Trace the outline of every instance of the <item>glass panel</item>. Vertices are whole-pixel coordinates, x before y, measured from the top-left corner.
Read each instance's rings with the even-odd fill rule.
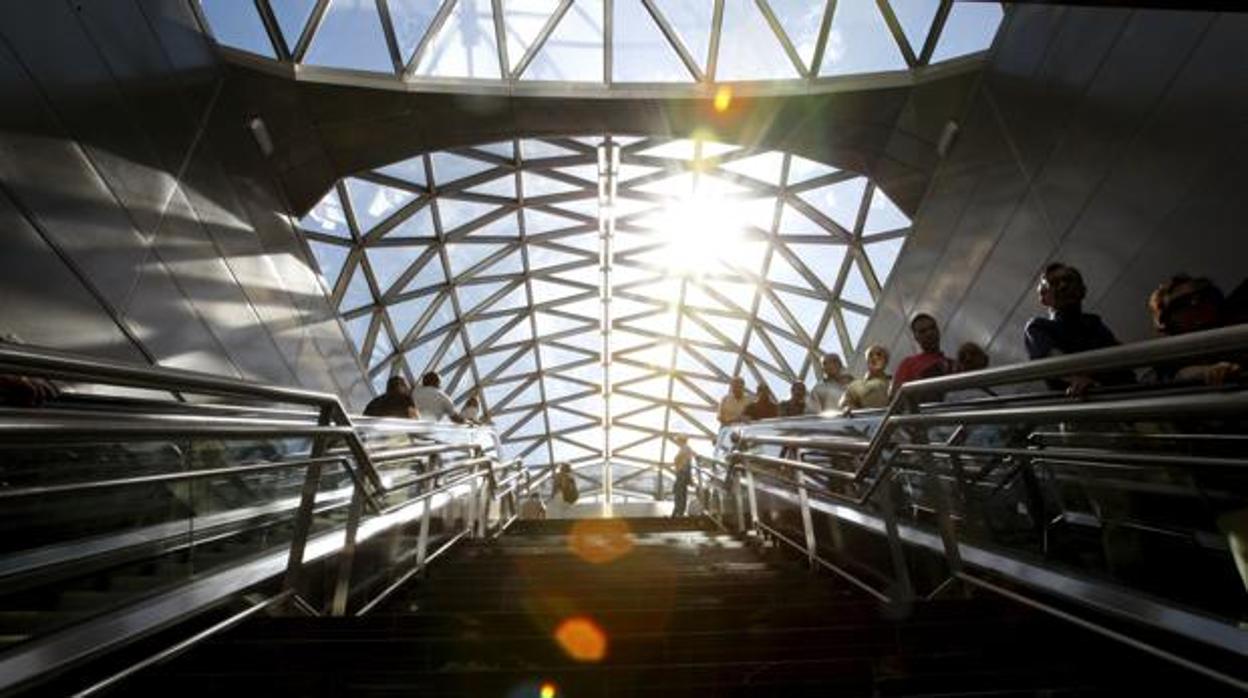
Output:
[[[520,309],[529,307],[526,287],[522,283],[515,288],[501,298],[497,300],[490,306],[490,310],[495,311]]]
[[[416,290],[442,284],[446,281],[445,276],[440,259],[435,255],[430,259],[407,285],[404,290],[407,291]]]
[[[235,0],[201,0],[201,6],[211,26],[213,34],[220,44],[271,58],[277,58],[254,4],[250,3],[240,3]]]
[[[781,178],[784,155],[779,152],[772,151],[720,164],[722,169],[749,177],[776,186],[781,185]]]
[[[501,281],[482,284],[463,284],[457,287],[457,294],[461,310],[466,314],[485,309],[476,307],[486,299],[506,286],[506,282]]]
[[[502,177],[497,178],[464,190],[469,193],[500,197],[510,199],[517,199],[515,180],[515,175],[509,174]]]
[[[941,0],[890,0],[890,5],[916,57],[920,54],[922,50],[936,13],[940,5]]]
[[[910,220],[892,201],[881,189],[874,187],[863,230],[864,236],[903,228],[910,226]]]
[[[860,341],[868,323],[868,317],[851,310],[845,309],[842,313],[846,326],[847,335],[850,345],[856,348]]]
[[[422,186],[426,186],[427,182],[423,155],[412,158],[379,168],[377,172],[410,182]]]
[[[614,55],[612,80],[620,82],[691,82],[693,77],[640,0],[617,0],[614,4],[613,45]]]
[[[790,244],[789,247],[797,258],[810,271],[830,290],[834,288],[846,251],[845,246],[833,244]]]
[[[499,237],[519,238],[519,223],[518,214],[514,213],[509,213],[490,222],[473,229],[468,235],[478,237],[492,236]]]
[[[472,243],[446,244],[446,252],[449,262],[449,266],[452,276],[462,275],[472,267],[491,255],[504,249],[504,245]]]
[[[443,233],[449,233],[472,221],[498,210],[498,206],[491,204],[458,200],[446,198],[439,198],[437,204]]]
[[[344,210],[336,189],[331,189],[329,193],[305,216],[299,222],[299,226],[305,230],[332,235],[346,239],[351,239],[351,235]]]
[[[704,71],[708,61],[711,27],[713,18],[714,0],[655,0],[654,4],[660,11],[700,68]]]
[[[541,303],[556,302],[584,292],[582,289],[542,280],[534,279],[531,283],[535,303]]]
[[[474,349],[474,359],[476,363],[478,374],[483,379],[495,370],[514,353],[514,350],[508,350],[496,352],[484,353],[480,353]]]
[[[999,3],[959,3],[954,3],[946,21],[931,59],[932,63],[988,49],[992,43],[1003,17],[1003,11]]]
[[[384,293],[426,249],[422,247],[369,247],[365,253],[379,288]]]
[[[783,235],[811,235],[824,234],[828,232],[825,228],[808,217],[786,202],[782,211],[778,232]]]
[[[371,371],[388,358],[393,353],[394,349],[389,337],[383,326],[378,332],[375,341],[372,354],[366,363]]]
[[[510,72],[514,71],[552,14],[559,5],[559,0],[503,0],[503,15]]]
[[[431,205],[424,205],[385,234],[385,238],[432,238],[437,237],[433,222]]]
[[[350,251],[348,248],[309,239],[309,244],[321,273],[324,278],[329,289],[334,288]]]
[[[270,0],[270,5],[278,22],[279,27],[285,39],[288,49],[293,50],[299,38],[316,3],[316,0]],[[238,3],[231,3],[232,7]]]
[[[866,178],[860,177],[800,193],[801,198],[849,232],[854,232],[866,185]]]
[[[367,333],[372,322],[374,314],[370,313],[354,319],[345,321],[348,336],[350,337],[355,346],[357,353],[362,353]]]
[[[767,296],[763,295],[759,300],[757,318],[765,322],[785,330],[792,331],[792,329],[779,311]]]
[[[522,184],[525,197],[538,197],[579,191],[583,191],[582,187],[555,179],[526,171],[522,175]]]
[[[571,263],[580,263],[587,264],[594,263],[582,256],[537,245],[529,245],[529,269],[535,271],[559,265]],[[594,274],[598,273],[595,265]]]
[[[421,317],[429,308],[436,296],[431,294],[388,306],[388,311],[392,324],[400,341],[407,335]]]
[[[767,277],[771,281],[805,288],[809,288],[809,283],[806,279],[788,260],[777,248],[771,257]]]
[[[419,376],[427,370],[430,362],[440,342],[436,341],[427,341],[405,353],[405,360],[413,375]]]
[[[495,143],[474,146],[474,150],[478,150],[511,160],[515,160],[515,150],[513,141],[508,140]]]
[[[471,322],[467,326],[468,339],[473,346],[483,345],[488,337],[499,330],[514,318],[508,316],[504,316]]]
[[[869,308],[873,306],[874,302],[857,263],[850,263],[845,284],[841,292],[841,299]]]
[[[717,81],[783,79],[800,77],[778,39],[753,0],[724,0],[723,20],[716,77]]]
[[[776,289],[775,294],[802,327],[812,330],[817,327],[822,318],[827,306],[826,302],[817,298],[813,298]]]
[[[540,140],[534,139],[526,139],[520,141],[521,153],[524,159],[532,159],[558,157],[563,157],[571,155],[580,155],[577,151]]]
[[[577,0],[568,10],[548,38],[522,76],[523,80],[535,80],[589,82],[603,82],[603,24],[604,10],[602,0]]]
[[[389,73],[395,72],[389,53],[375,2],[362,2],[358,0],[332,0],[313,38],[304,62],[308,64]]]
[[[889,277],[904,243],[904,238],[895,238],[875,243],[866,245],[865,250],[874,271],[881,285],[884,285]]]
[[[410,61],[419,43],[429,28],[441,4],[440,0],[388,0],[388,8],[400,54],[404,64]]]
[[[346,185],[358,226],[362,234],[366,233],[387,217],[413,200],[416,196],[409,192],[354,178],[347,178]]]
[[[808,70],[811,66],[822,22],[826,3],[809,0],[768,0],[771,9]]]
[[[417,66],[416,73],[423,76],[498,79],[502,77],[497,49],[491,0],[457,0],[455,7]]]
[[[341,312],[348,312],[372,303],[374,299],[366,278],[363,266],[357,265],[353,276],[346,290],[340,306]]]
[[[488,267],[478,272],[478,275],[493,275],[516,274],[524,272],[523,261],[519,250],[505,256]]]
[[[794,155],[790,159],[787,182],[790,186],[839,171],[836,167]]]
[[[491,163],[447,152],[439,152],[433,154],[431,158],[434,180],[440,186],[461,179],[487,171],[496,166]]]
[[[841,75],[907,69],[904,58],[874,0],[837,0],[820,71],[820,75]]]
[[[696,145],[694,141],[689,139],[678,139],[661,143],[641,151],[638,155],[644,156],[684,160],[694,160],[696,153]]]

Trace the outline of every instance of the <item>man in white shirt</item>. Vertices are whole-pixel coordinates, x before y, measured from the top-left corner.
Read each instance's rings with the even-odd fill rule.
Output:
[[[820,413],[834,410],[839,411],[841,398],[849,384],[853,381],[853,377],[845,373],[843,362],[840,356],[834,353],[827,353],[822,360],[822,365],[824,380],[818,383],[811,392],[810,396],[818,407]]]
[[[718,417],[721,427],[745,420],[745,410],[753,398],[745,391],[744,379],[738,376],[733,378],[730,383],[730,393],[722,399],[719,406]]]
[[[421,381],[422,385],[411,390],[411,398],[422,418],[433,421],[440,421],[445,417],[456,423],[464,423],[464,419],[455,409],[449,397],[440,388],[440,378],[437,373],[430,371],[423,375]]]

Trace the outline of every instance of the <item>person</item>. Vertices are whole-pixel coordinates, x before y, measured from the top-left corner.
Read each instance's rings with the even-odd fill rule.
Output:
[[[692,476],[692,469],[694,453],[688,444],[688,440],[685,435],[677,434],[672,437],[679,448],[674,458],[673,465],[675,476],[673,487],[673,506],[672,517],[682,517],[686,515],[687,495]]]
[[[530,520],[543,520],[547,518],[547,510],[539,492],[533,490],[521,504],[520,510],[518,515],[521,519]]]
[[[955,373],[973,372],[985,369],[989,366],[989,357],[982,347],[973,342],[966,342],[959,347],[954,362]],[[978,387],[954,391],[946,394],[943,400],[953,402],[957,402],[998,396],[996,389],[985,387]]]
[[[807,393],[806,386],[800,381],[793,381],[790,388],[790,397],[779,405],[780,416],[788,417],[799,416],[807,414],[816,414],[821,411],[819,405],[812,396]]]
[[[935,318],[928,313],[918,313],[912,319],[910,325],[912,336],[919,348],[920,352],[907,357],[900,364],[893,378],[891,392],[895,395],[900,387],[908,382],[954,373],[955,368],[954,361],[944,355],[940,348],[941,334]]]
[[[766,383],[760,383],[755,400],[748,405],[744,412],[745,417],[751,420],[757,420],[773,418],[779,416],[779,406],[775,401],[769,387]]]
[[[731,379],[729,393],[720,402],[717,416],[722,427],[742,421],[745,417],[745,412],[751,401],[750,396],[745,390],[744,379],[738,376]]]
[[[40,407],[60,396],[60,391],[55,384],[46,379],[15,374],[0,374],[0,406],[24,408]],[[23,341],[16,335],[11,333],[0,337],[0,344],[20,345]]]
[[[1083,312],[1082,304],[1087,291],[1079,270],[1060,262],[1053,262],[1046,267],[1037,288],[1040,303],[1048,309],[1048,317],[1033,317],[1024,327],[1024,342],[1029,359],[1039,359],[1115,346],[1120,343],[1099,316]],[[1069,396],[1083,396],[1090,387],[1101,385],[1108,386],[1134,383],[1134,373],[1128,370],[1113,370],[1086,375],[1077,375],[1045,380],[1050,389],[1065,391]]]
[[[455,409],[449,397],[440,388],[440,378],[436,372],[428,371],[422,377],[420,387],[414,388],[411,392],[411,398],[422,418],[435,422],[447,418],[456,423],[464,423],[464,419]]]
[[[828,353],[823,356],[821,365],[823,372],[824,380],[816,384],[811,393],[814,402],[817,406],[817,412],[823,412],[838,409],[843,395],[848,385],[853,381],[853,377],[844,371],[844,365],[840,356],[834,353]]]
[[[579,498],[579,491],[569,462],[563,462],[559,464],[557,472],[552,481],[552,485],[555,496],[565,505],[575,504]]]
[[[364,410],[364,415],[370,417],[384,417],[418,419],[420,414],[413,402],[409,385],[407,381],[403,376],[396,375],[390,377],[386,385],[386,392],[382,395],[376,397],[367,404]]]
[[[1194,278],[1184,274],[1178,274],[1166,280],[1150,294],[1148,304],[1155,329],[1163,336],[1175,336],[1223,327],[1231,323],[1224,296],[1220,289],[1206,278]],[[1213,386],[1219,386],[1230,380],[1238,379],[1242,373],[1242,357],[1230,356],[1204,363],[1186,365],[1182,363],[1157,366],[1153,370],[1154,378],[1160,382],[1183,381],[1200,381]]]
[[[886,348],[873,344],[866,352],[867,367],[868,371],[866,375],[851,382],[845,390],[839,406],[846,411],[865,408],[879,408],[888,406],[891,377],[886,372],[890,357]]]
[[[460,413],[464,420],[470,424],[485,423],[487,420],[481,417],[481,411],[479,399],[477,395],[473,392],[467,399]]]

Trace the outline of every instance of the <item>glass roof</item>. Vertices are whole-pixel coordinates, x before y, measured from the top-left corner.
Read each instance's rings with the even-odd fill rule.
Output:
[[[508,141],[420,156],[343,179],[299,222],[330,295],[378,391],[393,371],[414,378],[435,369],[458,406],[476,389],[505,443],[505,453],[535,466],[563,460],[585,465],[602,464],[617,497],[655,493],[654,461],[669,462],[674,451],[666,436],[683,432],[705,453],[716,430],[715,407],[733,375],[744,375],[751,390],[763,381],[782,397],[796,378],[813,386],[817,361],[824,351],[853,354],[910,229],[910,220],[865,176],[790,154],[695,140],[606,136]]]
[[[758,81],[818,81],[842,76],[904,71],[984,51],[990,46],[1004,15],[1000,3],[945,0],[601,0],[258,0],[199,0],[218,43],[269,59],[309,66],[388,74],[407,82],[484,81],[515,83],[665,84]]]

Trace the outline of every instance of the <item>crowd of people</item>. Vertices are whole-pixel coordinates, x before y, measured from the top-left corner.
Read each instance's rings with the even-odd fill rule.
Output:
[[[756,394],[751,394],[740,376],[731,379],[729,393],[719,402],[718,419],[724,425],[769,418],[886,407],[901,386],[911,381],[988,368],[989,356],[983,348],[972,342],[963,343],[951,358],[942,351],[940,325],[932,315],[920,312],[910,321],[910,330],[918,351],[902,360],[891,375],[889,350],[874,344],[865,350],[866,371],[860,378],[849,375],[839,354],[831,353],[822,356],[822,379],[809,393],[803,382],[792,382],[789,399],[777,404],[767,384],[760,384]],[[1028,320],[1022,333],[1027,356],[1033,360],[1105,348],[1120,344],[1102,318],[1083,309],[1086,287],[1081,273],[1073,266],[1055,261],[1044,269],[1037,288],[1038,300],[1048,313]],[[1167,279],[1150,295],[1147,305],[1155,328],[1160,336],[1174,336],[1248,322],[1248,284],[1243,284],[1228,297],[1208,279],[1179,274]],[[1214,386],[1241,377],[1245,356],[1230,356],[1203,363],[1154,366],[1140,374],[1126,368],[1046,380],[1048,388],[1081,398],[1090,388],[1122,386],[1139,382],[1160,383],[1201,381]],[[992,389],[983,388],[930,399],[968,399],[993,395]]]
[[[386,391],[369,402],[363,412],[364,416],[415,419],[434,421],[447,419],[460,424],[472,424],[488,421],[483,418],[478,397],[474,393],[467,398],[462,410],[456,410],[451,399],[442,389],[439,375],[431,370],[422,376],[420,386],[412,388],[403,376],[394,375],[387,382]]]

